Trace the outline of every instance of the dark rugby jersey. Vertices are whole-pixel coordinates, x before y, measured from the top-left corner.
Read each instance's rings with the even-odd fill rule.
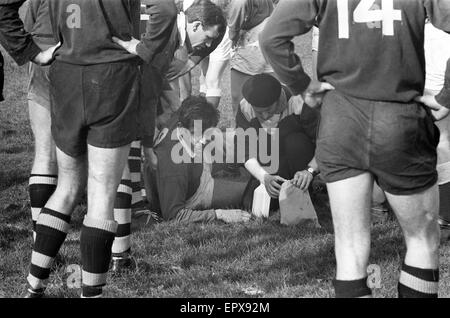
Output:
[[[409,102],[423,93],[425,79],[424,28],[427,16],[437,28],[450,32],[450,0],[290,0],[286,0],[279,3],[260,38],[261,46],[266,57],[283,82],[287,84],[296,95],[303,92],[310,83],[310,79],[305,73],[291,41],[293,37],[308,32],[317,21],[320,31],[318,67],[319,80],[331,83],[342,93],[362,99],[396,102]],[[449,108],[450,102],[441,100]]]
[[[49,16],[48,4],[48,0],[29,0],[28,5],[27,12],[25,17],[24,24],[25,30],[29,32],[33,37],[33,39],[38,46],[43,50],[44,50],[58,43],[54,38]]]
[[[63,44],[56,52],[56,60],[77,65],[89,65],[132,60],[137,58],[112,41],[112,35],[124,40],[129,40],[133,37],[139,38],[139,22],[140,0],[48,0],[50,18],[55,38]]]

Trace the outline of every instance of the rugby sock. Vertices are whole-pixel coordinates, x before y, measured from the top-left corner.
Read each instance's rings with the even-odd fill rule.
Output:
[[[142,188],[141,177],[141,145],[140,141],[134,141],[131,145],[128,161],[129,166],[131,183],[132,193],[132,207],[136,207],[143,201],[143,197],[141,192]]]
[[[351,280],[347,281],[339,280],[334,280],[333,283],[335,291],[335,298],[360,298],[365,297],[372,296],[372,291],[367,285],[367,277],[357,280]]]
[[[92,219],[86,216],[83,223],[80,240],[82,267],[82,297],[98,297],[102,295],[102,288],[106,283],[107,274],[111,257],[112,246],[117,228],[117,221]]]
[[[403,263],[402,270],[400,276],[398,287],[398,294],[399,298],[438,298],[439,269],[422,269],[410,266]]]
[[[31,209],[33,226],[33,240],[35,240],[36,234],[36,224],[39,214],[55,190],[57,183],[57,176],[55,175],[35,174],[31,174],[29,181],[29,193]]]
[[[32,289],[36,291],[45,287],[50,274],[50,269],[53,261],[65,239],[69,230],[70,216],[62,214],[44,207],[39,215],[36,227],[36,238],[32,253],[30,271],[27,279]]]
[[[450,223],[450,182],[439,186],[440,204],[439,212],[440,218],[447,222],[448,223]]]
[[[119,185],[115,201],[114,210],[114,219],[118,225],[116,235],[112,247],[112,254],[113,258],[126,256],[130,252],[131,242],[131,204],[132,196],[131,181],[123,179]]]

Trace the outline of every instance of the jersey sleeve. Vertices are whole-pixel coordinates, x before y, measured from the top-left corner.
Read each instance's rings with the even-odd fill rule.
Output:
[[[304,70],[300,58],[295,52],[295,47],[292,40],[295,36],[307,33],[314,25],[319,10],[317,0],[305,0],[301,1],[293,0],[285,0],[278,4],[260,36],[260,43],[263,53],[283,83],[289,86],[295,96],[305,91],[311,80]]]
[[[22,65],[35,58],[41,51],[32,39],[31,35],[25,31],[23,23],[19,16],[18,10],[25,0],[2,0],[0,3],[0,43],[7,51],[16,62],[18,65]]]

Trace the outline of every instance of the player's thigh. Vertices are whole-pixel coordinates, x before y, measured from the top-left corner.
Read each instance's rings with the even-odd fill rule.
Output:
[[[360,175],[327,184],[328,191],[332,213],[335,233],[339,237],[354,236],[360,233],[367,233],[370,229],[370,206],[373,187],[373,178],[371,174],[367,173],[361,173]]]
[[[428,189],[416,194],[406,195],[397,195],[386,193],[387,198],[398,219],[399,223],[405,234],[408,237],[427,235],[436,230],[438,214],[439,200],[439,193],[437,184]]]
[[[124,173],[130,148],[130,144],[116,148],[101,148],[90,145],[88,145],[88,156],[89,170],[88,174],[89,182],[89,186],[100,187],[104,189],[111,189],[116,188],[121,178]]]
[[[49,108],[39,104],[34,101],[30,100],[28,101],[29,109],[29,115],[31,128],[33,132],[35,139],[35,144],[36,152],[44,152],[54,156],[55,150],[54,142],[52,137],[51,130],[51,114]]]

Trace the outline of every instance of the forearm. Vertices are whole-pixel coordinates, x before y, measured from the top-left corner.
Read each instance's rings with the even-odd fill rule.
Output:
[[[245,163],[245,167],[252,175],[253,176],[262,183],[264,183],[264,178],[268,173],[259,163],[256,158],[251,158]]]
[[[319,167],[318,169],[318,164],[315,157],[313,157],[313,159],[311,161],[308,165],[310,167],[311,167],[316,171],[318,171]]]
[[[312,28],[317,13],[312,0],[306,0],[302,1],[285,1],[279,3],[260,36],[260,46],[268,62],[270,63],[282,82],[289,86],[295,96],[304,92],[309,85],[311,80],[304,70],[300,58],[295,52],[295,48],[292,39],[296,36],[306,33]]]
[[[21,5],[25,1],[18,1],[11,3],[0,2],[0,43],[7,51],[16,62],[18,65],[22,65],[34,59],[41,51],[32,39],[31,35],[24,30],[24,26],[19,16],[18,11]]]
[[[229,60],[220,61],[216,61],[212,60],[209,64],[208,70],[205,77],[206,95],[207,99],[213,99],[216,103],[220,102],[220,98],[222,93],[221,88],[221,82],[225,71],[229,63]]]
[[[136,49],[137,54],[147,63],[150,63],[153,59],[156,53],[158,53],[169,37],[176,22],[177,13],[177,9],[173,1],[161,0],[143,0],[142,2],[146,7],[145,12],[149,17],[146,28],[146,31]]]
[[[175,218],[176,221],[180,223],[208,223],[212,222],[216,220],[216,214],[214,210],[213,209],[205,210],[197,210],[185,209],[181,209],[177,214]]]

